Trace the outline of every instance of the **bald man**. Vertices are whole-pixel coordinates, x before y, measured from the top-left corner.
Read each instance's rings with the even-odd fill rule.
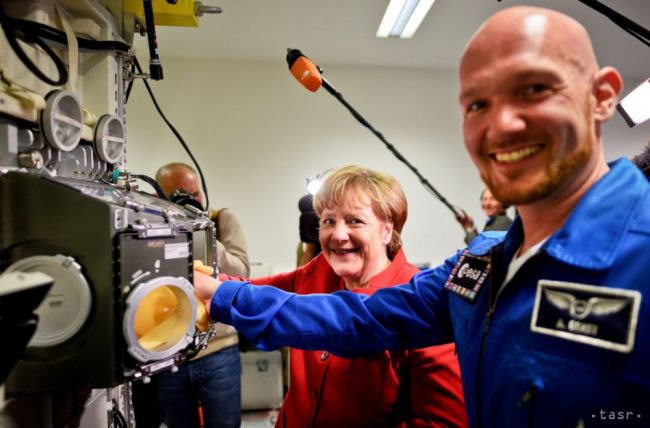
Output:
[[[183,190],[201,204],[205,209],[205,201],[200,188],[198,176],[195,170],[187,164],[178,162],[174,162],[163,166],[156,171],[155,179],[168,197],[178,190]]]
[[[415,348],[456,341],[470,426],[477,427],[533,427],[649,426],[650,414],[650,223],[650,183],[626,158],[607,165],[603,157],[602,126],[612,115],[623,83],[617,70],[598,66],[587,31],[574,19],[551,10],[523,6],[504,9],[490,18],[470,40],[460,64],[460,98],[465,145],[484,182],[500,202],[516,205],[519,214],[507,232],[486,232],[438,267],[415,276],[409,284],[378,291],[368,298],[360,293],[344,292],[327,295],[299,296],[237,282],[220,282],[201,274],[194,277],[198,293],[209,301],[211,317],[234,325],[259,346],[269,349],[281,346],[325,350],[349,356],[388,349]]]
[[[177,372],[166,372],[157,376],[160,405],[163,409],[164,421],[168,428],[186,428],[202,426],[206,428],[232,428],[239,427],[241,422],[241,361],[239,353],[237,332],[232,327],[217,323],[216,335],[208,341],[208,346],[187,364],[180,366]],[[211,219],[215,222],[217,241],[217,260],[219,271],[235,276],[249,277],[250,267],[243,230],[238,220],[230,210],[222,209],[211,213]],[[169,197],[178,190],[183,190],[207,209],[196,171],[187,164],[175,162],[161,167],[156,174],[156,180]],[[203,421],[199,420],[199,401],[202,408]]]
[[[247,277],[250,270],[250,264],[248,259],[246,243],[242,227],[238,220],[230,210],[224,209],[211,212],[211,218],[215,221],[217,229],[217,258],[220,271],[233,276]],[[156,171],[155,179],[167,196],[171,196],[175,191],[183,190],[202,205],[205,209],[205,200],[200,187],[198,175],[192,167],[184,163],[174,162],[163,166]]]

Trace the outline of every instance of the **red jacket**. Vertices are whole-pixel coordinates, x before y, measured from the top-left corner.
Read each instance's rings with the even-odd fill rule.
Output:
[[[276,427],[296,428],[301,427],[389,427],[458,426],[465,427],[467,423],[458,364],[453,343],[411,351],[391,352],[387,351],[363,358],[345,359],[320,351],[290,350],[290,385],[281,410]],[[323,256],[319,256],[293,272],[252,280],[254,284],[272,285],[284,290],[300,294],[327,293],[345,289],[343,280],[335,274]],[[381,288],[408,282],[419,270],[407,262],[404,253],[400,250],[388,268],[371,279],[368,287],[354,291],[369,294]]]

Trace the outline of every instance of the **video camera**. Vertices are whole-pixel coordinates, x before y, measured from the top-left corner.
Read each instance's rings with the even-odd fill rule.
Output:
[[[205,209],[201,204],[194,196],[184,189],[180,188],[175,190],[169,197],[169,200],[173,203],[183,206],[192,206],[196,208],[201,211],[204,211]]]

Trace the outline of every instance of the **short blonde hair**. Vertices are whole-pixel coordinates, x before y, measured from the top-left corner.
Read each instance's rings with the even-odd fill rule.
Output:
[[[400,235],[408,215],[408,207],[406,197],[398,181],[393,177],[387,174],[358,166],[353,165],[340,168],[328,176],[319,190],[314,197],[313,206],[319,217],[325,208],[331,208],[343,203],[349,192],[354,190],[359,191],[371,198],[371,204],[374,213],[380,220],[393,223],[393,233],[387,248],[388,257],[392,260],[402,244]]]

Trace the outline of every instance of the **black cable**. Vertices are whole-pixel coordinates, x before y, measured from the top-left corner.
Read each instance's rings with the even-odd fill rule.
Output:
[[[131,174],[132,177],[142,180],[151,185],[160,197],[161,198],[170,201],[169,197],[167,196],[159,184],[156,180],[148,176],[140,174]]]
[[[650,47],[650,31],[642,26],[614,10],[596,0],[579,0],[579,1],[604,15],[620,27],[643,43]]]
[[[627,32],[634,37],[647,46],[650,47],[650,39],[644,39],[642,35],[637,33],[632,29],[624,27],[623,25],[619,24],[614,20],[611,20],[614,22],[618,24],[623,30]]]
[[[64,46],[68,46],[68,41],[66,33],[58,29],[38,22],[20,19],[12,19],[12,27],[21,31],[26,34],[31,34],[37,37],[49,40]],[[79,50],[103,51],[114,51],[126,53],[130,50],[131,46],[124,42],[111,40],[107,41],[90,39],[78,36],[76,36]]]
[[[63,86],[68,80],[68,72],[66,66],[53,50],[40,38],[32,34],[16,29],[13,25],[15,21],[7,16],[0,1],[0,21],[6,38],[9,44],[15,53],[28,70],[29,70],[41,80],[46,83],[53,86]],[[37,45],[48,55],[55,65],[57,69],[58,75],[58,79],[53,79],[45,74],[32,62],[18,42],[18,38],[29,44],[33,43]]]
[[[145,23],[147,31],[147,35],[150,60],[150,67],[149,65],[151,79],[158,80],[163,79],[163,70],[160,61],[158,50],[157,39],[155,31],[155,24],[153,11],[152,0],[143,0],[143,9],[145,17]]]
[[[403,163],[417,176],[421,183],[428,191],[448,208],[457,217],[461,217],[461,214],[457,211],[455,206],[449,203],[447,199],[438,191],[435,188],[419,171],[419,170],[410,163],[391,143],[386,140],[382,133],[377,130],[349,104],[337,90],[323,77],[322,80],[322,86],[331,94],[340,101],[361,124],[368,129],[380,139],[391,153],[399,160]]]
[[[0,2],[0,19],[7,41],[21,61],[31,72],[44,82],[53,86],[61,86],[68,82],[68,75],[67,66],[43,39],[46,39],[64,46],[69,45],[66,33],[58,29],[38,22],[11,18],[6,15]],[[54,79],[44,74],[31,60],[17,41],[17,38],[29,44],[36,44],[51,58],[57,69],[58,78]],[[80,50],[129,52],[131,46],[119,41],[99,41],[76,36]]]
[[[128,428],[128,424],[125,418],[119,409],[119,407],[115,399],[112,399],[112,406],[111,413],[114,424],[117,428]]]
[[[201,179],[202,187],[206,200],[205,208],[208,209],[209,205],[209,197],[205,178],[201,169],[197,161],[191,151],[182,137],[175,127],[171,124],[162,111],[153,93],[147,80],[143,78],[143,81],[148,92],[156,109],[164,121],[177,138],[193,162]],[[142,69],[136,57],[134,57],[134,62],[137,72],[143,74]]]

